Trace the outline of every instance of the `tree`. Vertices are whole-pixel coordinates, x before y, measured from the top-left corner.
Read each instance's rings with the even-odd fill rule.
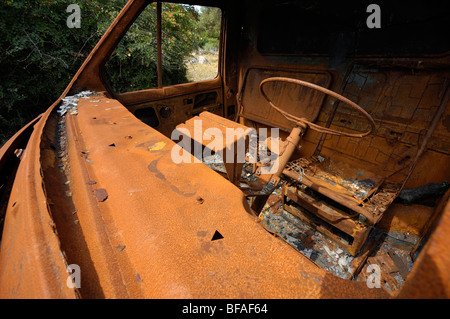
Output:
[[[17,1],[3,0],[0,4],[0,66],[0,137],[1,145],[25,124],[48,108],[61,94],[95,45],[125,4],[127,0],[77,0],[82,15],[81,28],[69,29],[66,24],[68,15],[66,8],[74,1],[66,0],[25,0]],[[156,86],[156,5],[149,5],[129,31],[113,54],[106,68],[113,88],[119,92],[154,87]],[[167,3],[163,5],[163,77],[165,85],[179,83],[185,81],[184,57],[197,47],[200,40],[199,33],[194,31],[199,19],[194,7]]]
[[[219,8],[209,7],[202,7],[199,22],[199,27],[201,34],[202,40],[201,47],[206,50],[218,50],[219,46],[220,31],[221,23],[221,11]]]
[[[132,26],[113,53],[106,66],[106,72],[110,83],[114,90],[118,92],[131,91],[157,87],[157,74],[156,70],[157,56],[156,25],[156,4],[151,4],[141,14]],[[197,31],[198,15],[193,6],[168,3],[162,3],[162,51],[163,85],[169,85],[187,82],[184,58],[199,46],[200,36]]]
[[[98,17],[105,18],[101,14],[104,1],[95,1],[83,0],[77,1],[82,10],[82,29],[69,29],[66,24],[68,15],[66,8],[72,1],[47,1],[27,0],[25,1],[3,1],[0,5],[0,31],[2,35],[0,39],[0,104],[0,139],[2,144],[22,126],[42,112],[52,104],[65,88],[101,35],[97,26]]]

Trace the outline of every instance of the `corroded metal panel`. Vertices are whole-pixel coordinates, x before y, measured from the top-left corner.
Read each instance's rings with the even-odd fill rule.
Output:
[[[242,116],[257,121],[267,122],[274,126],[279,126],[291,129],[294,125],[285,119],[282,115],[271,107],[267,101],[261,94],[259,88],[261,81],[274,76],[288,77],[310,82],[328,88],[331,82],[331,75],[325,72],[309,71],[296,71],[268,69],[250,68],[246,74],[241,91],[242,108],[241,113]],[[325,95],[317,91],[290,83],[268,83],[265,88],[268,95],[276,105],[281,105],[285,111],[299,117],[303,117],[312,122],[314,122],[320,111]]]

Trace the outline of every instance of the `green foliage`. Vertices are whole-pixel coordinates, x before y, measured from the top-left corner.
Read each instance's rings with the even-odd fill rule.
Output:
[[[92,49],[126,3],[126,0],[25,0],[19,1],[1,0],[0,5],[0,83],[0,146],[25,124],[44,111],[59,97]],[[184,62],[186,57],[200,47],[217,48],[220,23],[214,10],[207,10],[200,13],[192,6],[164,3],[162,15],[163,71],[163,84],[167,85],[187,82]],[[113,53],[106,67],[107,77],[115,91],[120,92],[156,87],[156,4],[152,3],[139,17]],[[66,10],[71,3],[77,3],[81,9],[81,28],[68,28],[66,24],[69,14]]]
[[[221,22],[221,10],[217,8],[211,7],[203,7],[201,13],[199,21],[199,26],[202,38],[201,45],[202,48],[209,51],[217,51],[219,47],[219,43]]]
[[[71,14],[66,12],[66,8],[73,1],[46,1],[28,0],[26,1],[3,1],[0,5],[0,31],[2,35],[0,39],[0,83],[0,139],[1,145],[21,127],[51,105],[63,91],[101,35],[97,27],[98,13],[106,1],[96,1],[82,0],[78,2],[82,10],[82,29],[69,29],[66,25],[67,17]]]

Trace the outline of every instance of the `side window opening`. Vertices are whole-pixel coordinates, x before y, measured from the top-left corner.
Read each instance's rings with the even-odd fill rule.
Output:
[[[105,74],[112,88],[116,93],[120,93],[213,79],[218,75],[219,57],[219,44],[222,14],[220,8],[162,2],[160,7],[161,27],[161,39],[160,76],[158,80],[158,6],[156,2],[148,5],[130,28],[112,54],[105,66]]]

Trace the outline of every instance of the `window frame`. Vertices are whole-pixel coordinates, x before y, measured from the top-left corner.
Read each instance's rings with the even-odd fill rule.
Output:
[[[129,95],[134,95],[138,93],[143,93],[144,95],[155,96],[156,99],[162,99],[161,93],[165,96],[169,96],[173,95],[172,91],[184,91],[185,86],[213,87],[222,86],[223,70],[223,54],[224,42],[225,17],[223,4],[218,1],[205,1],[207,0],[193,1],[188,0],[182,1],[178,1],[150,1],[145,3],[140,9],[138,13],[133,16],[131,23],[123,30],[108,54],[103,60],[100,66],[102,81],[110,94],[116,99],[125,104]],[[220,31],[219,40],[217,73],[214,78],[197,81],[174,84],[164,86],[162,83],[163,78],[162,61],[162,21],[161,17],[162,11],[161,5],[164,3],[209,7],[218,8],[221,12]],[[112,53],[119,45],[121,41],[144,10],[153,4],[157,5],[157,56],[157,86],[149,88],[134,90],[129,90],[122,92],[117,92],[113,89],[107,76],[105,70],[106,63],[110,60]],[[152,99],[150,96],[148,100]]]

